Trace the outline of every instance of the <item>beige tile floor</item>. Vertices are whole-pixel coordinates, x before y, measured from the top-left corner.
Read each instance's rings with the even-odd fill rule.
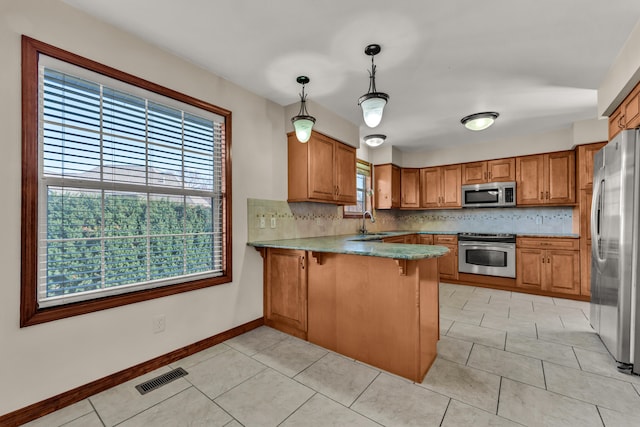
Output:
[[[438,358],[422,383],[416,384],[266,327],[262,327],[75,404],[28,424],[32,426],[308,426],[604,426],[611,427],[640,426],[640,378],[618,373],[614,362],[588,324],[588,303],[442,283],[440,287],[441,335]],[[184,367],[189,375],[142,396],[134,389],[135,385],[175,367]]]

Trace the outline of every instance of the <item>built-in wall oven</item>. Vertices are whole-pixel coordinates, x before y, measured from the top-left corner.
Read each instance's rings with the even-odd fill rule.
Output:
[[[514,234],[494,234],[472,233],[460,233],[458,236],[458,249],[459,272],[504,277],[515,278],[516,262],[516,240]]]

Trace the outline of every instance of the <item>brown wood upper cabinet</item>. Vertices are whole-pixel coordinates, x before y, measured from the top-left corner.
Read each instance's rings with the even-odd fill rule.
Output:
[[[487,182],[502,182],[515,181],[515,158],[504,158],[495,160],[466,163],[462,164],[462,185],[486,183]]]
[[[593,169],[595,153],[605,146],[607,142],[598,142],[600,143],[584,144],[576,147],[577,155],[576,161],[578,170],[578,189],[591,189],[593,185]]]
[[[424,168],[420,169],[420,184],[421,202],[420,206],[423,208],[461,208],[461,164]]]
[[[401,178],[400,182],[401,186],[401,208],[420,208],[420,169],[414,168],[401,168]]]
[[[385,209],[400,208],[401,203],[401,187],[400,183],[401,179],[401,168],[392,164],[374,165],[375,192],[375,209]]]
[[[639,83],[614,111],[609,118],[609,141],[622,130],[636,128],[640,126],[640,85]]]
[[[517,205],[572,205],[576,203],[575,188],[575,151],[562,151],[536,155],[516,157]]]
[[[311,201],[347,205],[356,203],[356,149],[317,132],[313,131],[311,137],[307,143],[300,143],[297,139],[294,132],[288,133],[288,202]]]

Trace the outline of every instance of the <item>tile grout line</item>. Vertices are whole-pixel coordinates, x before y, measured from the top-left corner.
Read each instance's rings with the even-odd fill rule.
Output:
[[[86,399],[89,403],[99,420],[102,424],[104,426],[106,426],[106,424],[100,415],[93,403],[90,399],[90,397]],[[69,424],[67,423],[66,423],[64,424]],[[75,421],[74,419],[73,421]]]
[[[288,415],[279,423],[276,425],[280,426],[281,425],[294,414],[298,411],[299,411],[302,406],[303,406],[308,402],[315,396],[319,393],[315,390],[314,389],[314,393],[307,399],[295,409]]]
[[[442,426],[446,417],[446,415],[449,409],[449,407],[453,399],[450,396],[446,407],[441,420],[440,419],[439,427],[443,427]]]

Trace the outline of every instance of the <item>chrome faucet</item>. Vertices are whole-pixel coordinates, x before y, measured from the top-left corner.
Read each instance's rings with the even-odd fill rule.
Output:
[[[367,210],[363,214],[362,222],[362,226],[359,231],[360,231],[361,234],[367,234],[366,223],[365,224],[366,215],[368,214],[370,218],[371,222],[371,223],[375,223],[375,218],[373,217],[371,212]]]

